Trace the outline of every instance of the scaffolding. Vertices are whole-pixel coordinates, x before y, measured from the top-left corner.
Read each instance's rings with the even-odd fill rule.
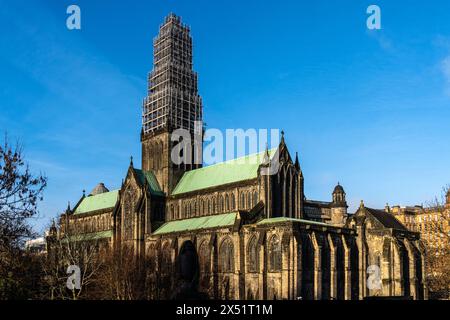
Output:
[[[197,81],[198,83],[197,73],[193,71],[192,54],[192,40],[189,27],[182,24],[180,17],[170,13],[160,27],[159,34],[153,40],[154,52],[153,69],[148,76],[148,95],[143,102],[143,128],[144,134],[152,133],[164,128],[171,130],[181,128],[186,129],[193,133],[195,128],[194,121],[202,121],[202,100],[198,93]]]

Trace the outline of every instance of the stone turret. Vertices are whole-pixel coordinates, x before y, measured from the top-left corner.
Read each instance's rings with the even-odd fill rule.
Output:
[[[331,215],[331,224],[339,226],[343,226],[345,223],[348,216],[347,211],[348,206],[346,200],[346,194],[343,187],[338,183],[334,190],[332,194]]]

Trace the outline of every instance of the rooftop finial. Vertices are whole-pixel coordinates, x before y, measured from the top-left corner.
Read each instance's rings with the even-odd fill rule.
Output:
[[[362,199],[360,203],[360,208],[364,208],[365,207],[364,202]]]
[[[269,164],[270,160],[270,156],[268,147],[268,143],[266,141],[266,146],[264,154],[262,163],[266,165]]]
[[[133,156],[130,156],[130,167],[133,167]]]
[[[83,197],[85,197],[85,192],[86,192],[83,188],[82,193],[83,193]]]
[[[52,223],[49,229],[49,235],[54,237],[55,236],[57,235],[57,229],[55,220],[53,217],[52,222]]]
[[[56,223],[54,218],[53,217],[52,222],[51,229],[54,230],[56,230]]]
[[[295,166],[298,170],[300,168],[298,156],[298,152],[296,152],[295,165]]]

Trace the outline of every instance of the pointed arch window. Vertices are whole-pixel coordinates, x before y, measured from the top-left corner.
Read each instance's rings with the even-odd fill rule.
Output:
[[[203,273],[209,273],[210,271],[210,251],[208,243],[205,239],[201,244],[199,248],[199,260],[200,272]]]
[[[220,213],[224,212],[224,200],[223,196],[220,196],[219,201],[219,212],[222,212]]]
[[[191,205],[191,216],[196,216],[197,210],[197,204],[195,200],[194,200]]]
[[[161,252],[161,271],[166,272],[170,272],[171,268],[172,268],[171,253],[170,245],[167,241],[163,246]]]
[[[226,238],[222,243],[219,250],[219,271],[222,272],[234,272],[234,247],[232,242],[230,238]]]
[[[234,194],[231,194],[231,210],[235,210],[236,206],[235,205],[235,198]]]
[[[228,213],[230,210],[229,196],[227,193],[225,196],[225,209]]]
[[[273,235],[270,240],[269,243],[269,270],[273,272],[276,272],[281,270],[282,261],[281,246],[280,240],[278,236],[277,235]]]
[[[258,193],[259,192],[255,191],[253,193],[253,207],[254,205],[255,207],[258,202]]]
[[[247,266],[248,272],[258,272],[259,260],[258,248],[258,244],[257,237],[253,236],[249,242],[248,244],[247,253]]]
[[[203,216],[205,214],[205,210],[204,201],[203,199],[200,199],[200,204],[199,215]]]

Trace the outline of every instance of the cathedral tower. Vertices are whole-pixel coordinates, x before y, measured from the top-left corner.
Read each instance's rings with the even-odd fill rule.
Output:
[[[161,187],[166,194],[170,194],[184,172],[200,166],[193,164],[174,164],[171,158],[172,147],[178,142],[171,142],[171,133],[177,129],[184,129],[188,131],[191,137],[191,149],[194,154],[194,135],[201,144],[203,128],[202,123],[202,101],[198,93],[197,82],[197,73],[193,71],[192,54],[192,40],[189,27],[181,23],[181,19],[173,14],[169,14],[161,26],[158,36],[154,40],[153,48],[154,52],[153,68],[148,77],[148,94],[143,103],[143,126],[141,135],[142,149],[142,168],[146,171],[153,171]]]

